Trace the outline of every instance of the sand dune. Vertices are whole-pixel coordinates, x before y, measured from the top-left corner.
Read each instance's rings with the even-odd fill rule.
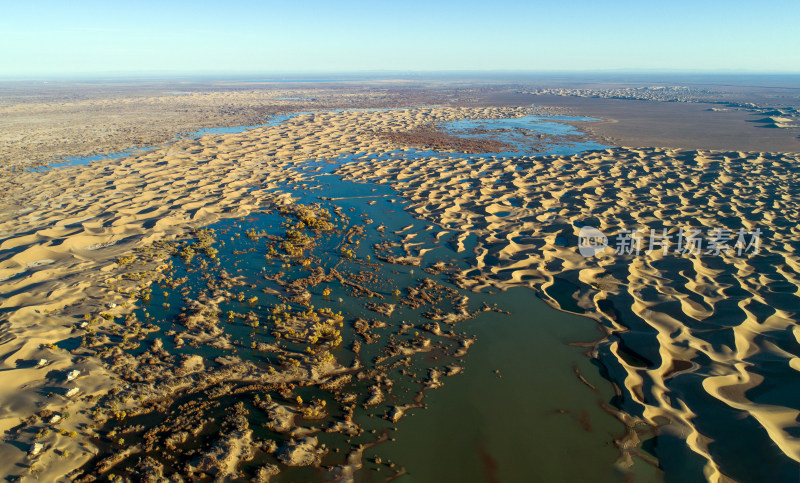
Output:
[[[798,262],[800,209],[792,202],[799,194],[794,180],[799,155],[769,153],[707,152],[646,148],[621,148],[577,156],[463,161],[456,158],[403,159],[347,164],[337,171],[355,180],[389,183],[411,200],[408,210],[444,228],[476,235],[475,268],[461,272],[459,284],[472,289],[525,285],[542,290],[542,296],[557,308],[584,313],[599,320],[611,334],[599,350],[609,352],[616,360],[635,414],[652,424],[685,436],[693,450],[707,459],[707,476],[713,480],[723,477],[714,460],[714,441],[725,437],[741,418],[757,422],[786,456],[800,462],[799,408],[792,389],[764,367],[765,362],[798,369],[796,345],[790,349],[776,337],[790,330],[797,341],[797,309],[800,305],[800,266]],[[611,246],[590,259],[578,253],[579,226],[591,221],[610,238],[622,229],[665,230],[674,237],[681,228],[762,230],[760,254],[675,254],[672,247],[666,256],[658,245],[650,254],[617,255]],[[708,394],[723,411],[712,416],[706,402],[697,402],[697,392]],[[699,415],[710,419],[731,418],[726,423],[695,425]]]
[[[377,93],[369,82],[335,87],[328,85],[306,85],[288,89],[286,85],[250,83],[234,83],[186,84],[176,93],[174,84],[155,82],[121,89],[115,84],[51,83],[44,85],[40,83],[7,83],[0,88],[0,157],[4,162],[0,176],[4,176],[6,170],[49,162],[64,157],[96,155],[173,141],[176,136],[206,128],[259,125],[276,114],[352,108],[357,105],[388,108],[443,104],[448,97],[446,92],[414,88],[410,90],[402,81],[398,83],[383,83]]]
[[[0,429],[7,431],[41,408],[73,412],[65,427],[78,431],[87,420],[88,396],[113,388],[114,379],[89,361],[74,361],[70,353],[53,345],[81,335],[80,315],[92,312],[125,313],[124,300],[113,297],[103,282],[119,257],[129,256],[134,247],[281,201],[280,186],[313,183],[313,167],[303,163],[355,155],[361,158],[338,169],[346,178],[391,184],[410,202],[403,209],[440,226],[436,238],[460,252],[474,250],[474,267],[459,274],[457,283],[475,290],[523,285],[533,287],[553,306],[595,317],[609,334],[595,349],[620,384],[632,425],[640,420],[686,438],[693,450],[706,459],[706,476],[717,481],[725,473],[717,464],[715,440],[728,437],[732,427],[754,440],[766,434],[785,456],[800,462],[798,407],[792,388],[774,375],[768,364],[800,371],[800,355],[783,341],[788,332],[800,343],[796,311],[800,304],[800,237],[795,174],[797,154],[690,151],[649,148],[623,148],[565,157],[471,158],[444,155],[410,160],[389,154],[403,147],[377,134],[386,131],[410,131],[427,124],[467,118],[515,117],[530,112],[522,108],[428,108],[386,111],[350,111],[301,115],[279,125],[238,133],[181,140],[125,159],[99,161],[85,167],[13,174],[0,181],[4,196],[0,210],[0,355],[0,385]],[[760,254],[714,256],[655,252],[617,257],[610,248],[589,259],[579,253],[577,239],[582,223],[592,224],[611,237],[626,228],[666,230],[674,236],[681,227],[763,230]],[[82,393],[69,399],[55,392],[71,388],[30,365],[43,357],[58,371],[83,364],[89,375],[76,381]],[[17,474],[32,434],[18,435],[19,446],[4,445],[0,472]],[[53,447],[70,443],[78,458],[58,464],[76,466],[89,457],[82,435],[73,441],[53,434],[42,440]],[[405,254],[411,259],[424,255],[408,235]],[[766,456],[755,450],[742,458],[756,460]],[[40,466],[54,468],[53,456],[46,456]],[[699,425],[703,417],[717,423]]]
[[[85,333],[78,327],[83,314],[105,312],[117,315],[126,313],[125,300],[108,288],[105,280],[119,257],[129,256],[134,247],[175,236],[223,218],[242,217],[257,208],[280,203],[288,196],[277,191],[282,185],[314,183],[305,173],[287,168],[307,161],[357,153],[386,154],[398,147],[374,134],[387,129],[412,129],[420,124],[468,118],[491,118],[521,115],[529,110],[520,108],[486,109],[446,108],[309,114],[296,117],[280,125],[254,129],[239,134],[209,135],[196,139],[182,139],[153,150],[122,159],[97,161],[90,165],[37,172],[15,172],[0,180],[0,188],[5,194],[0,205],[0,325],[0,383],[5,389],[0,396],[0,430],[7,433],[24,419],[43,409],[74,414],[59,427],[80,432],[78,440],[66,440],[54,432],[41,440],[49,449],[67,445],[74,457],[66,461],[57,461],[50,450],[37,463],[42,478],[55,477],[84,462],[90,457],[82,429],[88,421],[92,395],[106,392],[115,384],[110,374],[99,368],[92,369],[90,377],[78,380],[79,394],[65,399],[67,387],[42,377],[47,371],[29,368],[38,360],[47,359],[49,368],[61,370],[84,363],[56,345]],[[24,461],[34,435],[25,433],[11,436],[19,444],[2,446],[1,473],[11,475],[26,471]],[[420,256],[418,248],[408,255]]]

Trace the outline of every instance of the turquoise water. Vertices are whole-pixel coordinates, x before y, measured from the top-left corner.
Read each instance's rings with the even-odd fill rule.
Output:
[[[473,129],[520,129],[529,130],[537,133],[559,135],[578,135],[582,134],[576,127],[563,123],[570,122],[595,122],[600,120],[592,117],[559,116],[529,115],[517,118],[501,119],[479,119],[475,120],[471,119],[454,121],[444,124],[445,128],[455,132]]]
[[[582,151],[601,150],[609,147],[596,142],[574,139],[584,135],[579,129],[567,123],[574,122],[595,122],[599,119],[586,117],[529,115],[523,117],[506,119],[462,120],[446,123],[442,125],[446,132],[455,136],[470,139],[481,139],[499,141],[509,144],[514,149],[492,154],[506,156],[559,155],[571,155]]]

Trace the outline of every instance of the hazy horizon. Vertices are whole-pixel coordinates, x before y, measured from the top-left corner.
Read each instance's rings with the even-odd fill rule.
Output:
[[[624,481],[795,482],[800,461],[800,310],[800,30],[790,26],[800,15],[800,0],[748,5],[738,2],[541,0],[364,2],[175,1],[61,2],[6,2],[0,24],[0,345],[5,355],[0,361],[0,472],[7,481],[421,481]]]
[[[719,70],[715,71],[608,69],[610,70],[436,70],[397,71],[389,70],[331,71],[212,72],[136,71],[61,73],[29,75],[5,75],[0,72],[0,82],[100,82],[153,81],[254,83],[353,82],[466,80],[505,82],[521,82],[537,80],[624,81],[637,82],[702,81],[727,80],[731,82],[753,80],[800,81],[800,72],[764,72]]]
[[[269,72],[335,72],[528,71],[545,72],[590,71],[729,72],[800,73],[800,31],[778,27],[783,19],[800,18],[800,2],[778,1],[755,7],[712,1],[699,4],[679,0],[666,7],[631,1],[600,3],[581,0],[567,5],[553,0],[530,3],[505,0],[491,5],[475,1],[426,3],[414,1],[395,6],[353,1],[330,3],[312,1],[297,5],[270,2],[238,1],[221,5],[182,1],[165,4],[146,1],[133,4],[90,1],[66,4],[55,2],[6,5],[0,25],[0,78],[27,78],[138,73],[203,74]],[[750,26],[768,26],[758,31]]]

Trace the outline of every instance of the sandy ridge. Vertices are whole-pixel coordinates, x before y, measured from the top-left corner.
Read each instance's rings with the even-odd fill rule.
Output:
[[[92,360],[77,360],[54,344],[82,335],[81,314],[105,311],[119,315],[126,311],[122,299],[112,298],[102,282],[119,257],[127,256],[134,248],[158,239],[175,237],[194,227],[207,225],[219,219],[243,216],[257,208],[281,202],[288,196],[280,192],[281,184],[314,184],[304,172],[286,169],[312,159],[324,160],[357,153],[384,155],[398,148],[375,134],[389,130],[408,130],[425,123],[470,118],[521,116],[529,110],[513,108],[491,109],[443,108],[306,114],[277,126],[263,127],[236,134],[202,136],[198,139],[184,139],[123,159],[98,161],[87,166],[50,170],[42,173],[22,172],[0,180],[0,188],[5,193],[0,209],[0,346],[0,382],[6,390],[0,394],[0,428],[6,435],[0,472],[29,475],[27,454],[35,435],[7,433],[27,417],[40,410],[69,411],[73,416],[58,427],[79,432],[74,439],[53,432],[40,440],[47,449],[35,462],[37,476],[54,479],[87,461],[93,448],[85,442],[81,428],[87,423],[93,399],[112,388],[115,380]],[[65,381],[65,374],[74,367],[83,371],[75,383],[81,392],[70,398],[64,396],[72,386]],[[46,369],[32,367],[40,358],[49,360]],[[59,458],[56,454],[66,448],[73,456],[69,459]]]
[[[343,166],[338,172],[354,180],[389,183],[411,201],[407,209],[418,216],[461,234],[453,237],[454,246],[460,251],[473,244],[477,269],[462,272],[459,284],[472,289],[525,285],[542,290],[542,296],[557,308],[586,313],[604,323],[610,335],[602,350],[612,354],[637,414],[653,424],[663,424],[663,416],[672,422],[664,429],[685,436],[693,450],[707,459],[707,476],[713,480],[724,477],[713,455],[713,440],[727,436],[718,426],[700,430],[694,422],[698,417],[719,418],[691,401],[693,390],[712,395],[732,426],[743,416],[757,422],[787,457],[800,462],[800,440],[796,436],[800,411],[789,386],[776,390],[771,371],[756,368],[768,361],[797,371],[798,351],[777,341],[788,331],[796,341],[800,287],[800,238],[796,183],[798,154],[689,151],[655,148],[623,148],[564,157],[465,159],[451,157],[354,163]],[[618,256],[610,247],[592,259],[577,253],[580,223],[591,222],[610,237],[624,229],[668,229],[673,236],[680,227],[764,230],[760,255],[665,255],[659,250],[649,254]],[[746,391],[766,382],[772,390],[763,402]]]

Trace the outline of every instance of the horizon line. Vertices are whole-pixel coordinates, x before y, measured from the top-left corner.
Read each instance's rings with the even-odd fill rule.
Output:
[[[242,71],[237,70],[221,71],[172,71],[168,70],[134,71],[103,71],[65,72],[18,74],[0,74],[0,82],[19,81],[63,81],[116,79],[163,80],[185,78],[212,78],[219,81],[240,81],[280,83],[290,83],[296,81],[341,82],[391,80],[401,80],[405,76],[433,76],[437,75],[450,76],[467,75],[496,77],[514,75],[622,75],[748,76],[800,76],[800,71],[778,70],[771,71],[736,69],[716,69],[712,70],[612,68],[608,69],[425,69],[411,70],[395,69],[313,70]],[[355,76],[370,76],[374,79],[349,79]],[[319,76],[335,77],[331,79],[312,79]],[[288,80],[284,77],[296,77]],[[253,79],[260,76],[264,79]]]

